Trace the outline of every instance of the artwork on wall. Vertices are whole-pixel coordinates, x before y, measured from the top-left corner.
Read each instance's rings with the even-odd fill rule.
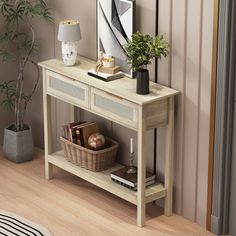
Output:
[[[132,72],[129,65],[127,63],[127,57],[124,50],[123,45],[126,44],[128,39],[131,39],[131,35],[133,34],[134,30],[135,3],[135,0],[97,0],[97,17],[98,39],[98,56],[100,51],[102,51],[107,55],[114,57],[116,65],[119,65],[124,73],[130,77],[132,77]]]

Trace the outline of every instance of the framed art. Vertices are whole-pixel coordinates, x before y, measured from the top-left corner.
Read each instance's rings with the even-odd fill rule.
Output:
[[[100,51],[107,55],[114,57],[116,65],[120,66],[122,71],[128,76],[132,78],[132,72],[129,65],[127,63],[127,57],[123,47],[124,44],[126,44],[128,39],[131,39],[131,37],[134,32],[135,4],[135,0],[97,0],[97,30],[98,56]]]

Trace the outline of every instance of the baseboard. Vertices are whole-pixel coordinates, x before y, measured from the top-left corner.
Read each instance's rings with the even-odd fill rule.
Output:
[[[220,218],[213,215],[211,215],[211,232],[217,235],[220,235],[221,233],[221,229]]]

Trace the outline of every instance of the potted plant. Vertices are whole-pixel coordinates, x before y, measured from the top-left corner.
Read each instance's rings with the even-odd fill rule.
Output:
[[[35,31],[32,22],[32,18],[39,18],[45,20],[52,21],[51,13],[44,0],[0,0],[0,14],[4,22],[4,26],[5,28],[0,35],[0,57],[2,62],[15,61],[19,67],[17,77],[9,81],[0,81],[0,90],[2,101],[1,103],[4,107],[13,111],[15,119],[14,123],[9,125],[4,131],[4,139],[3,150],[6,157],[10,160],[18,163],[30,160],[33,158],[33,142],[32,138],[31,127],[24,122],[26,111],[29,103],[32,99],[37,87],[40,77],[40,72],[35,57],[38,51],[38,46],[35,37]],[[35,78],[26,78],[25,71],[28,66],[33,66],[35,69]],[[33,86],[27,94],[25,87],[26,79],[34,80]]]
[[[162,56],[167,57],[169,50],[168,52],[169,47],[168,42],[164,39],[163,35],[154,37],[154,38],[149,35],[144,35],[139,32],[137,32],[132,35],[132,40],[129,40],[127,44],[123,45],[125,50],[128,58],[128,62],[133,70],[133,72],[137,72],[137,83],[136,92],[139,94],[149,94],[149,72],[147,68],[147,64],[151,64],[151,60],[155,58],[161,58]]]

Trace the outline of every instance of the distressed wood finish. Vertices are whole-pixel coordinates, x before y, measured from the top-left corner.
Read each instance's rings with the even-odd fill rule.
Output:
[[[46,75],[46,71],[47,70],[43,69],[43,99],[44,119],[44,140],[45,160],[45,175],[46,179],[51,179],[53,176],[53,166],[52,164],[48,162],[48,155],[52,153],[53,149],[52,145],[52,141],[51,122],[51,101],[50,97],[47,93],[47,83],[46,79],[47,79]]]
[[[118,164],[107,170],[100,172],[92,172],[83,168],[77,166],[69,162],[65,159],[62,150],[52,154],[48,156],[48,161],[54,165],[87,181],[113,194],[118,196],[123,199],[136,205],[138,205],[137,192],[133,191],[118,184],[112,181],[110,177],[111,172],[123,167],[122,165]],[[144,194],[145,198],[144,203],[148,203],[152,201],[166,196],[166,190],[162,183],[157,183],[147,188]]]
[[[172,97],[173,98],[169,98],[168,105],[168,121],[167,125],[166,144],[166,153],[165,172],[165,187],[167,191],[167,194],[165,200],[165,215],[169,217],[172,213],[173,203],[173,197],[172,199],[173,193],[173,158],[174,138],[174,98]]]
[[[88,71],[94,68],[96,63],[93,61],[83,57],[78,58],[79,61],[77,66],[69,67],[64,66],[63,62],[57,59],[53,59],[39,63],[39,65],[45,68],[64,76],[75,80],[90,86],[101,90],[132,102],[139,105],[143,105],[167,98],[172,96],[178,94],[178,91],[156,83],[150,82],[150,94],[145,96],[141,96],[136,94],[136,80],[130,80],[129,78],[125,77],[121,79],[109,82],[105,82],[87,75]]]
[[[138,181],[137,185],[138,189],[138,193],[137,220],[137,225],[141,227],[144,226],[145,222],[146,212],[145,198],[145,194],[146,164],[146,157],[145,159],[146,151],[146,125],[145,114],[146,116],[144,109],[140,105],[138,113],[139,115],[138,121],[139,119],[138,132],[138,151],[137,155],[138,177]]]
[[[146,209],[146,203],[156,200],[160,198],[166,197],[165,212],[168,216],[172,214],[172,201],[173,175],[172,171],[173,151],[172,143],[173,133],[173,106],[174,96],[179,92],[158,84],[151,83],[151,91],[149,95],[141,96],[135,93],[134,86],[134,80],[125,78],[107,83],[87,76],[87,70],[92,68],[96,63],[84,58],[79,58],[80,64],[74,67],[65,67],[59,60],[50,60],[39,64],[43,67],[44,101],[45,141],[46,153],[45,151],[46,179],[52,178],[52,164],[57,166],[94,184],[132,203],[137,205],[137,225],[141,227],[145,225]],[[66,161],[60,152],[52,153],[51,146],[52,132],[50,122],[51,118],[49,105],[51,96],[88,111],[111,120],[126,127],[137,131],[138,141],[138,164],[138,189],[137,194],[111,181],[110,176],[112,169],[105,172],[97,173],[93,173],[78,167]],[[146,189],[145,182],[146,176],[146,157],[147,153],[146,146],[146,131],[151,128],[158,127],[168,122],[167,137],[167,146],[165,187],[159,184],[154,185]],[[63,81],[63,89],[60,83],[53,86],[51,82],[54,78]],[[74,86],[78,86],[81,90],[83,95],[81,100],[81,94],[76,94],[74,90]],[[70,115],[71,119],[75,116],[74,109],[70,108]],[[102,96],[101,102],[96,101],[96,96]]]
[[[162,101],[158,102],[154,102],[145,106],[144,109],[146,116],[146,129],[149,130],[154,128],[158,126],[159,127],[164,126],[167,124],[167,120],[168,108],[167,110],[168,99],[163,99]]]

